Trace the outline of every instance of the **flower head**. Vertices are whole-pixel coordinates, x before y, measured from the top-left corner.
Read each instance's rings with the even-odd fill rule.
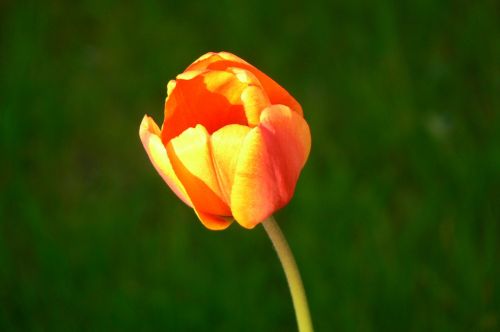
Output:
[[[146,115],[142,121],[139,134],[145,149],[153,165],[168,185],[182,201],[194,209],[200,220],[207,228],[215,230],[227,228],[233,219],[245,228],[252,228],[288,203],[293,195],[296,183],[309,154],[311,142],[309,128],[303,117],[301,105],[284,89],[265,74],[237,56],[226,52],[204,54],[167,85],[168,95],[165,102],[165,115],[162,128],[158,127],[152,118]]]

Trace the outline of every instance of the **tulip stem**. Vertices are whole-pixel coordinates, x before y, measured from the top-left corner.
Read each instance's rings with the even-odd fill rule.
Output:
[[[272,216],[262,222],[262,223],[270,239],[273,244],[283,268],[290,290],[294,307],[299,330],[299,332],[312,332],[313,329],[306,296],[300,274],[292,252],[286,240],[284,235],[275,220],[273,216]]]

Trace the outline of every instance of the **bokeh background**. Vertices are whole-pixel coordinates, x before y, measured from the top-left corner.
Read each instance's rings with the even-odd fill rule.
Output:
[[[299,261],[317,331],[500,331],[500,134],[499,118],[500,70],[499,6],[497,1],[245,1],[57,1],[0,1],[0,161],[0,331],[294,331],[296,323],[283,272],[262,226],[249,232],[235,224],[225,232],[211,232],[202,227],[191,210],[173,195],[152,167],[138,139],[138,125],[146,112],[161,123],[166,82],[206,51],[229,50],[248,60],[285,86],[302,104],[313,134],[313,151],[300,179],[293,201],[276,215]]]

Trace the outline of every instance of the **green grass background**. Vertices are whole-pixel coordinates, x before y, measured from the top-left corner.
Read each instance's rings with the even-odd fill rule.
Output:
[[[301,102],[312,131],[313,148],[291,203],[276,215],[294,251],[302,273],[317,331],[500,331],[500,68],[499,7],[496,1],[229,1],[36,1],[0,1],[0,331],[294,331],[295,319],[282,269],[261,226],[249,232],[235,224],[224,233],[204,230],[192,211],[173,195],[152,167],[138,139],[138,127],[145,112],[161,123],[166,82],[206,51],[228,50],[246,59],[280,82]]]

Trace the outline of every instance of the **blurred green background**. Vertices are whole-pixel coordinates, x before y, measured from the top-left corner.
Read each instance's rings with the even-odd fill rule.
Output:
[[[500,133],[499,118],[500,70],[499,5],[494,1],[321,1],[141,1],[134,4],[117,1],[26,1],[0,1],[0,151],[0,331],[294,331],[296,322],[283,273],[262,226],[249,232],[235,224],[225,232],[211,232],[202,227],[191,210],[173,195],[152,167],[138,138],[138,127],[145,112],[161,123],[166,82],[206,51],[228,50],[248,60],[288,89],[302,104],[313,135],[313,149],[291,203],[276,216],[291,245],[301,269],[317,331],[500,331]]]

